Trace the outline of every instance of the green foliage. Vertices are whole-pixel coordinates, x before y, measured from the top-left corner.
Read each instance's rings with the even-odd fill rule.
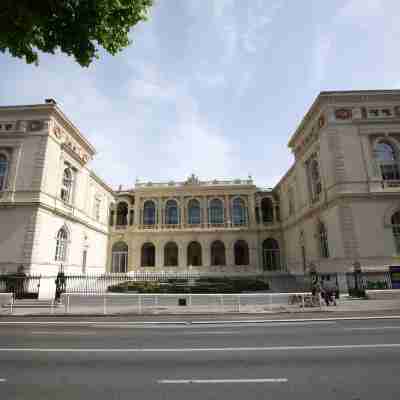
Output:
[[[192,284],[185,280],[180,279],[178,280],[169,280],[165,283],[141,281],[131,281],[109,287],[109,292],[117,292],[121,293],[126,292],[149,293],[237,293],[269,290],[269,286],[268,283],[261,279],[252,277],[246,278],[229,278],[199,278]]]
[[[387,283],[384,281],[368,281],[367,285],[367,289],[387,289]]]
[[[38,63],[38,55],[37,50],[53,54],[58,49],[75,59],[82,66],[89,66],[93,59],[98,57],[98,46],[102,46],[106,51],[113,55],[129,45],[130,41],[128,35],[130,28],[147,18],[148,11],[154,0],[12,0],[0,0],[0,52],[8,50],[12,56],[25,59],[27,63]]]
[[[366,293],[364,289],[359,289],[351,288],[353,289],[349,289],[349,296],[354,297],[362,298],[366,298]]]

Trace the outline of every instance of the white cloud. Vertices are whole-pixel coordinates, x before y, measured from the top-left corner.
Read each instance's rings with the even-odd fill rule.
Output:
[[[383,16],[384,12],[384,3],[380,0],[348,0],[341,9],[338,10],[336,18],[348,18],[353,20],[357,20],[358,24],[363,24],[368,23],[367,19],[368,20]]]

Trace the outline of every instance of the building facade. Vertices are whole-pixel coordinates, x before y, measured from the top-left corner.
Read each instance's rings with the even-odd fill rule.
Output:
[[[53,101],[33,106],[0,107],[0,270],[10,270],[22,264],[26,269],[43,273],[53,273],[62,266],[69,272],[196,271],[235,273],[278,273],[282,271],[303,273],[313,264],[321,272],[342,272],[352,270],[356,261],[366,270],[382,271],[399,264],[400,240],[400,90],[375,91],[321,92],[290,139],[289,146],[296,161],[273,189],[258,188],[251,179],[201,181],[194,175],[183,182],[137,182],[133,188],[113,191],[90,170],[87,164],[96,155],[93,148]]]
[[[114,192],[86,166],[95,154],[94,149],[74,125],[67,118],[51,99],[44,104],[29,106],[0,107],[0,272],[16,271],[22,265],[27,273],[55,274],[62,268],[71,273],[79,273],[88,271],[99,272],[104,271],[107,253],[108,233],[108,209],[114,198]]]

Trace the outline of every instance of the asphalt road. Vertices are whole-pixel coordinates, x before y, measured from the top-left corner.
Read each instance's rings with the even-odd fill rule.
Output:
[[[0,400],[17,399],[137,399],[246,399],[394,399],[400,397],[400,319],[328,321],[304,321],[261,323],[190,324],[186,325],[161,324],[157,326],[134,323],[124,320],[51,320],[49,324],[35,318],[18,324],[16,320],[0,320]]]

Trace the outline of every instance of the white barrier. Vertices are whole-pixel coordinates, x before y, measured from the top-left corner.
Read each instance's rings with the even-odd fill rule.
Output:
[[[1,307],[0,313],[3,309],[3,306],[7,305],[8,306],[11,313],[13,312],[14,298],[14,297],[13,293],[0,293],[0,309]],[[5,308],[4,309],[5,311]]]
[[[88,294],[65,293],[61,296],[65,313],[84,314],[91,313],[106,314],[135,313],[139,314],[148,313],[179,313],[249,313],[266,312],[303,311],[307,307],[322,307],[320,296],[313,296],[306,291],[301,293],[278,293],[246,294],[119,294],[113,293],[86,295]]]

